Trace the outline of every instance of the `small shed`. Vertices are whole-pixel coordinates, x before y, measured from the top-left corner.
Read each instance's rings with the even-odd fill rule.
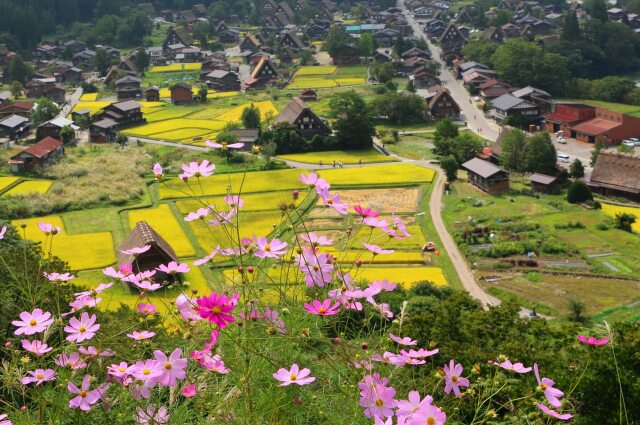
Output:
[[[145,89],[145,96],[147,101],[160,101],[160,90],[157,86],[152,86]]]
[[[180,82],[175,84],[170,87],[171,99],[172,103],[177,104],[181,104],[190,103],[193,101],[193,97],[192,86],[184,82]]]
[[[298,97],[302,100],[306,102],[311,101],[316,101],[317,99],[317,93],[315,89],[304,89],[303,91],[302,89]]]
[[[89,127],[89,136],[90,142],[104,143],[109,142],[115,140],[116,136],[116,131],[118,127],[118,123],[109,118],[105,118],[98,121],[91,123]]]
[[[533,173],[529,178],[531,185],[532,191],[536,192],[549,193],[553,193],[557,190],[558,184],[558,177],[537,173]]]
[[[10,168],[13,173],[19,172],[30,171],[35,169],[44,167],[54,162],[64,154],[64,147],[62,142],[51,137],[46,137],[33,145],[13,156],[9,161]]]
[[[172,247],[145,221],[139,221],[135,226],[125,241],[118,248],[117,255],[119,264],[132,264],[133,273],[139,273],[143,271],[154,270],[162,264],[166,264],[172,261],[178,261],[178,257]],[[136,256],[122,252],[135,248],[139,248],[149,244],[149,250]],[[171,276],[157,271],[154,280],[157,282],[168,281],[172,281]]]
[[[509,176],[508,172],[487,161],[478,158],[474,158],[462,164],[462,168],[466,169],[468,173],[468,182],[491,195],[496,195],[509,191]]]
[[[237,129],[230,132],[237,138],[237,142],[244,143],[244,146],[240,149],[246,151],[251,151],[254,145],[258,142],[260,133],[258,129]]]

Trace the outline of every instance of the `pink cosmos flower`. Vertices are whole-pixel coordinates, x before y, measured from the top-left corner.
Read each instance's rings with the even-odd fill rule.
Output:
[[[63,353],[58,356],[55,361],[55,364],[61,367],[67,367],[73,370],[82,369],[87,367],[87,363],[83,360],[77,352],[73,352],[68,354],[67,353]]]
[[[389,338],[398,344],[403,345],[409,346],[413,346],[417,344],[417,340],[413,340],[409,337],[402,337],[402,338],[397,336],[390,332],[389,337]]]
[[[151,338],[155,336],[155,332],[149,331],[134,331],[133,333],[129,334],[127,334],[127,338],[128,337],[135,340],[143,340]]]
[[[411,391],[408,395],[408,400],[398,400],[397,405],[397,410],[396,414],[399,416],[411,416],[417,412],[425,409],[430,406],[433,400],[433,396],[427,395],[422,400],[418,391]]]
[[[141,247],[136,247],[126,250],[119,250],[124,254],[137,256],[138,255],[148,251],[152,247],[149,245],[145,245]]]
[[[144,361],[137,361],[133,367],[131,371],[131,375],[135,378],[141,381],[148,381],[153,380],[154,384],[156,379],[163,375],[164,371],[163,366],[156,361],[151,359],[148,359]]]
[[[423,358],[432,356],[438,353],[440,349],[435,349],[430,351],[425,349],[419,349],[417,350],[411,349],[407,351],[405,350],[401,350],[401,354],[413,358]]]
[[[363,220],[367,217],[374,217],[374,218],[379,216],[379,213],[375,211],[368,207],[364,209],[361,205],[357,204],[355,205],[354,206],[354,210],[359,214]]]
[[[57,226],[51,225],[53,224],[43,222],[39,222],[38,225],[39,229],[46,235],[55,235],[61,233],[61,228]]]
[[[288,245],[286,242],[283,242],[276,238],[273,239],[269,242],[265,237],[256,238],[254,234],[253,238],[255,245],[256,249],[255,256],[259,258],[272,258],[277,259],[286,253],[286,249]]]
[[[599,340],[592,336],[590,337],[580,335],[576,337],[579,341],[585,344],[593,346],[600,346],[605,345],[610,341],[606,338],[602,339]]]
[[[379,417],[380,416],[375,416],[374,419],[374,425],[393,425],[393,419],[394,418],[390,417],[385,420]]]
[[[83,312],[79,321],[76,317],[72,317],[69,322],[69,325],[65,326],[64,331],[70,334],[67,338],[67,341],[79,343],[85,340],[88,340],[94,337],[101,325],[95,323],[97,318],[95,314],[91,316],[86,312]]]
[[[230,369],[226,367],[224,362],[219,354],[213,355],[209,352],[205,352],[199,360],[198,362],[201,366],[210,371],[221,374],[226,374],[230,373]]]
[[[503,362],[499,363],[497,365],[503,369],[513,371],[522,374],[530,372],[533,369],[530,367],[525,367],[522,363],[518,362],[519,363],[512,363],[507,357]]]
[[[383,417],[390,417],[394,415],[393,409],[396,407],[397,402],[395,398],[396,389],[392,387],[388,387],[382,384],[376,384],[367,397],[361,393],[360,402],[359,400],[360,406],[364,408],[364,415],[369,418],[376,416]]]
[[[241,209],[244,205],[244,200],[237,195],[228,195],[224,197],[224,200],[226,204],[234,209]]]
[[[117,271],[112,267],[111,266],[104,269],[103,270],[103,274],[108,275],[106,276],[112,277],[119,280],[123,279],[131,273],[130,269],[127,274],[119,270]]]
[[[162,166],[158,163],[155,163],[153,167],[153,172],[156,179],[157,180],[162,180],[163,176],[163,170]]]
[[[155,313],[156,311],[156,307],[154,304],[148,303],[139,303],[136,308],[141,314],[146,315],[151,315]]]
[[[224,150],[229,149],[239,149],[243,147],[245,143],[234,143],[228,144],[224,142],[219,143],[210,141],[211,140],[207,140],[206,139],[205,144],[210,147]]]
[[[191,384],[186,386],[182,389],[181,393],[184,397],[189,398],[195,396],[197,393],[197,388],[195,384]]]
[[[39,340],[30,341],[25,339],[21,341],[23,348],[27,351],[31,352],[37,356],[41,356],[48,352],[52,350],[52,347],[50,347],[45,343]]]
[[[179,264],[175,261],[171,261],[166,265],[162,264],[155,270],[169,274],[186,273],[190,271],[188,264],[184,263]]]
[[[401,237],[403,236],[408,237],[412,237],[411,236],[408,232],[407,228],[403,221],[399,218],[395,216],[395,209],[392,209],[392,220],[394,224],[390,227],[395,233],[396,238],[397,237]],[[399,234],[402,233],[402,235]]]
[[[363,224],[364,224],[371,227],[372,228],[378,228],[383,229],[388,227],[388,222],[385,220],[381,220],[375,217],[367,217],[363,219]]]
[[[125,362],[121,362],[118,364],[113,364],[107,367],[108,375],[112,376],[116,378],[122,382],[133,372],[134,366],[130,366]]]
[[[335,315],[340,313],[339,307],[341,303],[335,302],[332,306],[332,299],[326,299],[321,302],[318,300],[313,300],[311,304],[305,303],[304,306],[307,312],[311,314],[325,316]]]
[[[289,370],[282,368],[272,375],[275,379],[281,382],[280,387],[295,384],[300,386],[309,384],[315,381],[316,377],[309,376],[311,372],[306,368],[300,370],[298,365],[294,363]]]
[[[0,228],[0,240],[4,239],[5,234],[7,229],[7,226],[2,226],[4,227]],[[5,416],[6,418],[6,415]]]
[[[90,296],[99,294],[113,286],[113,283],[101,283],[96,287],[87,291],[79,292],[80,293],[76,293],[73,295],[77,297],[86,296]]]
[[[213,251],[203,258],[201,259],[196,260],[192,263],[196,266],[200,266],[208,262],[216,256],[220,251],[220,246],[218,245]]]
[[[49,281],[54,282],[64,282],[69,281],[75,278],[75,276],[69,273],[62,273],[53,272],[51,273],[43,272],[44,277],[46,277]]]
[[[170,415],[166,407],[162,406],[158,407],[154,404],[149,404],[145,410],[140,407],[136,407],[135,425],[165,425],[169,424]]]
[[[340,202],[341,198],[340,195],[335,195],[331,196],[328,190],[324,190],[320,195],[323,201],[325,206],[333,209],[339,214],[344,215],[348,214],[348,209],[349,205],[345,203]]]
[[[542,403],[538,403],[537,406],[541,411],[548,415],[560,420],[567,421],[565,420],[569,420],[574,416],[568,413],[562,414],[551,409]]]
[[[196,308],[197,313],[204,319],[216,324],[221,329],[226,328],[229,324],[234,322],[235,318],[230,314],[233,310],[239,296],[238,294],[234,294],[230,300],[226,295],[213,292],[208,296],[202,297],[197,299],[196,302],[199,307]]]
[[[315,286],[322,287],[326,284],[332,281],[332,272],[334,268],[333,264],[329,262],[329,258],[327,254],[317,254],[314,248],[305,247],[300,255],[297,256],[296,261],[300,269],[305,274],[305,284],[309,287],[313,287]]]
[[[94,346],[90,346],[84,347],[84,346],[79,348],[79,352],[87,356],[92,357],[110,357],[114,355],[115,354],[112,350],[108,349],[104,349],[104,350],[98,348]]]
[[[27,374],[32,376],[23,377],[21,381],[23,385],[27,385],[33,383],[37,386],[45,382],[52,381],[56,379],[56,373],[51,369],[47,369],[45,370],[41,369],[37,369],[32,371],[27,371]]]
[[[463,372],[463,368],[461,364],[455,364],[455,360],[451,359],[448,367],[447,365],[444,366],[445,380],[446,383],[445,388],[445,393],[448,394],[453,390],[456,397],[460,397],[461,393],[459,387],[469,387],[469,380],[460,376]]]
[[[195,309],[195,304],[183,291],[176,299],[175,304],[183,319],[188,322],[195,322],[203,319],[202,318]]]
[[[379,246],[372,244],[370,244],[363,242],[363,244],[367,250],[369,250],[375,257],[375,255],[379,255],[390,254],[394,252],[394,250],[389,250],[383,249]]]
[[[189,222],[205,218],[206,217],[213,211],[213,207],[203,207],[194,212],[190,212],[184,219],[184,221]]]
[[[75,409],[79,408],[84,411],[89,411],[92,405],[99,401],[108,388],[109,384],[104,384],[92,390],[89,390],[92,377],[88,373],[84,376],[80,389],[73,382],[69,381],[67,387],[68,391],[78,396],[72,398],[69,402],[69,406],[71,409]]]
[[[8,419],[8,415],[6,414],[0,414],[0,425],[12,425],[12,424],[11,420]],[[2,234],[0,234],[0,239],[2,239]]]
[[[539,371],[537,363],[534,363],[534,371],[537,381],[539,385],[538,387],[544,394],[549,403],[554,407],[557,408],[561,407],[561,403],[559,399],[565,395],[560,389],[554,388],[555,382],[550,379],[545,377],[540,379]]]
[[[281,334],[286,334],[285,322],[279,318],[279,312],[270,308],[271,307],[266,307],[263,315],[264,321],[274,327],[275,331]]]
[[[154,356],[157,362],[163,369],[163,374],[158,378],[158,382],[161,386],[168,387],[175,387],[178,380],[182,380],[186,378],[187,358],[181,358],[182,352],[181,348],[177,348],[167,357],[162,351],[158,350],[154,351]]]
[[[416,412],[408,421],[408,425],[421,425],[425,424],[434,425],[444,425],[446,421],[446,415],[441,409],[434,405],[430,405]]]
[[[181,167],[184,172],[182,175],[187,178],[196,177],[196,178],[203,177],[207,177],[212,175],[215,168],[215,164],[210,164],[208,160],[204,159],[201,163],[195,162],[191,162],[188,164],[182,164]]]
[[[319,178],[319,176],[315,173],[311,173],[307,174],[300,174],[299,180],[304,184],[309,186],[310,188],[315,189],[318,194],[322,193],[321,192],[330,188],[330,184],[323,178]]]
[[[15,335],[31,335],[45,331],[53,322],[52,316],[50,312],[44,312],[40,309],[36,308],[31,313],[24,311],[18,316],[22,320],[12,321],[13,325],[19,327],[14,332]]]
[[[309,233],[301,235],[301,239],[302,239],[313,246],[328,246],[333,244],[333,240],[331,240],[323,236],[319,236],[317,235],[313,232],[309,232]]]
[[[162,287],[162,285],[157,283],[154,283],[150,281],[133,281],[134,285],[140,289],[150,292],[156,291],[158,289]]]
[[[80,296],[70,303],[69,302],[69,306],[72,307],[73,311],[77,311],[83,309],[81,308],[87,307],[92,308],[97,306],[102,300],[102,298],[95,297],[89,296]]]

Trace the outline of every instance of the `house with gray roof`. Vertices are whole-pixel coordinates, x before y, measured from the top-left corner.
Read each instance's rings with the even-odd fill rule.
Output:
[[[466,170],[468,175],[468,182],[483,191],[491,195],[496,195],[509,191],[509,173],[503,169],[490,162],[478,158],[474,158],[462,164],[462,168]]]
[[[522,116],[529,122],[534,122],[540,120],[541,116],[541,110],[537,105],[529,101],[517,97],[510,93],[507,93],[494,99],[490,102],[491,106],[490,114],[498,121],[502,121],[508,117],[517,116]]]

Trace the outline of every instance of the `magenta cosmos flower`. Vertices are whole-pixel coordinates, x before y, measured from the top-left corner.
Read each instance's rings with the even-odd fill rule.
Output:
[[[148,303],[140,303],[137,305],[137,309],[141,314],[146,315],[150,315],[155,313],[156,311],[156,307],[154,304]]]
[[[451,359],[448,367],[447,365],[444,366],[445,380],[446,383],[445,388],[445,393],[449,394],[453,390],[456,397],[460,397],[461,393],[459,387],[469,387],[469,380],[465,378],[461,377],[463,370],[463,366],[460,364],[455,364],[455,360]]]
[[[503,362],[499,363],[497,365],[503,369],[513,371],[522,374],[530,372],[533,369],[530,367],[525,367],[522,363],[518,362],[519,363],[512,363],[507,357]]]
[[[379,255],[390,254],[394,252],[394,250],[391,250],[383,249],[379,246],[372,244],[365,243],[363,242],[364,247],[371,252],[375,257],[375,255]]]
[[[56,379],[56,373],[51,369],[47,369],[45,370],[41,369],[37,369],[33,371],[27,371],[28,376],[22,378],[22,384],[25,385],[32,383],[36,383],[36,386],[48,381],[52,381]]]
[[[135,422],[136,425],[165,425],[169,424],[170,415],[166,407],[162,406],[158,407],[154,404],[149,404],[146,409],[142,409],[141,407],[137,407],[136,411]]]
[[[539,385],[538,387],[544,394],[549,403],[554,407],[558,408],[561,407],[561,403],[559,399],[565,395],[560,389],[554,388],[555,382],[550,379],[545,377],[541,379],[539,373],[539,371],[537,363],[534,363],[534,371],[537,381]]]
[[[182,389],[181,393],[184,397],[189,398],[195,396],[197,393],[197,387],[195,384],[191,384],[186,386]]]
[[[219,143],[210,141],[211,140],[206,140],[205,143],[208,146],[213,148],[225,150],[230,149],[239,149],[243,147],[245,143],[235,143],[227,144],[229,143],[223,141]]]
[[[263,237],[257,239],[254,234],[254,240],[256,247],[256,252],[254,255],[259,258],[272,258],[276,259],[285,254],[288,244],[279,240],[280,239],[275,238],[270,241]]]
[[[87,312],[83,312],[79,321],[76,317],[72,317],[69,322],[69,325],[65,326],[64,331],[70,334],[67,338],[67,341],[79,343],[86,340],[93,338],[101,325],[95,323],[97,318],[95,314],[90,316]]]
[[[311,372],[306,368],[300,370],[298,364],[293,364],[289,370],[282,368],[272,375],[275,379],[281,382],[280,387],[295,384],[300,386],[309,384],[315,381],[316,377],[309,376]]]
[[[39,222],[38,225],[39,229],[46,235],[55,235],[61,233],[61,228],[45,222]]]
[[[100,349],[94,346],[88,346],[86,347],[80,347],[79,352],[91,358],[96,357],[110,357],[115,354],[112,350],[108,349]]]
[[[4,227],[0,228],[0,240],[4,239],[5,234],[7,229],[7,226],[2,226]]]
[[[92,390],[89,390],[92,377],[88,373],[84,376],[80,389],[73,382],[69,381],[67,387],[68,391],[78,396],[72,398],[69,402],[69,406],[71,409],[75,409],[79,408],[84,411],[89,411],[92,405],[98,402],[106,391],[108,387],[108,384],[104,384]]]
[[[188,273],[190,270],[188,264],[184,263],[179,264],[175,261],[171,261],[166,265],[162,264],[155,270],[169,274],[184,273]]]
[[[154,356],[157,363],[163,368],[163,374],[158,378],[158,382],[161,386],[168,387],[176,387],[178,380],[184,380],[186,377],[187,358],[181,358],[182,352],[181,348],[177,348],[167,357],[162,351],[158,350],[154,351]]]
[[[398,344],[403,345],[409,346],[413,346],[417,344],[417,341],[413,340],[409,337],[399,337],[393,334],[393,333],[389,333],[389,338]]]
[[[47,344],[39,340],[30,341],[25,339],[26,340],[22,340],[22,347],[27,351],[31,352],[37,356],[41,356],[53,349],[47,345]]]
[[[375,211],[370,208],[369,207],[365,208],[358,204],[356,204],[355,206],[354,204],[354,209],[363,219],[367,217],[378,217],[379,213]]]
[[[340,310],[339,309],[340,303],[336,301],[333,305],[331,299],[326,299],[321,302],[318,300],[313,300],[311,304],[305,303],[304,306],[307,312],[311,314],[318,315],[327,316],[339,314]]]
[[[107,367],[108,375],[112,376],[120,380],[122,380],[127,377],[133,372],[134,366],[130,366],[125,362],[121,362],[118,364],[113,364]]]
[[[208,296],[202,297],[197,299],[196,302],[199,307],[196,308],[197,313],[204,319],[216,324],[221,329],[226,327],[236,319],[230,314],[234,308],[238,298],[238,294],[234,294],[230,300],[226,295],[213,292]]]
[[[143,340],[151,338],[155,336],[155,332],[144,330],[146,331],[135,331],[129,334],[127,334],[127,338],[128,337],[135,340]]]
[[[600,346],[605,345],[610,341],[606,338],[602,339],[599,340],[592,336],[590,337],[580,335],[576,337],[579,341],[585,344],[593,346]]]
[[[548,415],[560,420],[568,420],[572,418],[573,417],[572,415],[568,413],[562,414],[551,409],[542,403],[538,403],[537,406],[541,411]]]
[[[155,163],[153,167],[153,172],[156,179],[156,180],[160,180],[159,181],[163,179],[163,170],[162,166],[158,163]]]
[[[207,177],[212,175],[215,168],[215,164],[210,164],[208,160],[204,159],[201,163],[195,162],[191,162],[188,164],[182,164],[181,167],[184,172],[182,175],[187,178],[196,177],[196,178],[203,177]]]
[[[12,425],[12,424],[11,420],[8,419],[8,415],[6,414],[0,414],[0,425]],[[2,239],[1,235],[0,233],[0,239]]]
[[[40,309],[36,308],[31,313],[24,311],[19,315],[21,320],[12,322],[13,325],[19,327],[14,332],[15,335],[31,335],[45,331],[53,322],[50,312],[44,312]]]

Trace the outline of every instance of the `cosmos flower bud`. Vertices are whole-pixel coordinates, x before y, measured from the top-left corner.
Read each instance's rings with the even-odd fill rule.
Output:
[[[292,196],[294,200],[297,200],[299,197],[299,191],[297,190],[293,190],[292,192]]]

